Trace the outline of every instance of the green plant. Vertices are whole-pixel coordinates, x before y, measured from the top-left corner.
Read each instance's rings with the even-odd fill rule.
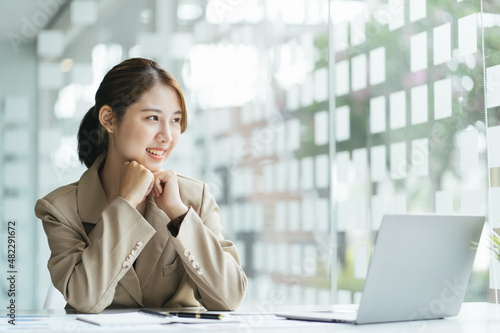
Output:
[[[488,237],[490,241],[489,248],[490,249],[492,258],[500,262],[500,237],[493,229],[489,229],[488,233]],[[480,243],[474,242],[470,242],[474,245],[473,249],[477,249],[479,244]]]

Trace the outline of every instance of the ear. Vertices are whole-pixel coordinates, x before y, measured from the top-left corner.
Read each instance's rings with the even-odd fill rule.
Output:
[[[116,122],[113,111],[111,107],[107,105],[104,105],[100,108],[99,113],[99,121],[104,128],[105,128],[108,133],[112,133],[115,131],[116,127]]]

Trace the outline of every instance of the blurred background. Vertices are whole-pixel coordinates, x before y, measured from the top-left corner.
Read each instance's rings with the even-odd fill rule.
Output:
[[[0,245],[0,300],[7,305],[7,221],[16,220],[17,308],[62,308],[65,302],[51,284],[47,264],[50,253],[43,229],[33,210],[36,200],[59,186],[77,181],[86,169],[77,159],[76,134],[82,117],[94,103],[94,94],[107,70],[129,57],[151,57],[178,79],[184,91],[189,115],[188,128],[165,167],[208,183],[219,204],[225,237],[236,242],[249,283],[245,304],[257,306],[268,311],[282,304],[359,303],[373,243],[384,213],[480,214],[488,216],[489,227],[500,228],[500,150],[497,143],[500,139],[500,2],[472,0],[373,0],[355,1],[309,0],[0,0]],[[494,292],[500,284],[500,265],[490,258],[486,240],[480,245],[466,301],[497,301]]]

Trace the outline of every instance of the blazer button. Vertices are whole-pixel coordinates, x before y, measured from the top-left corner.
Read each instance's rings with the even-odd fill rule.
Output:
[[[124,263],[123,261],[122,268],[126,269],[130,267],[131,265],[132,264],[128,261],[125,261]]]
[[[191,253],[189,249],[188,249],[187,248],[184,252],[184,254],[187,258]]]
[[[135,257],[131,254],[129,255],[128,255],[126,260],[128,261],[132,261],[134,258]]]
[[[196,272],[198,273],[196,274],[202,275],[203,273],[203,272],[202,268],[198,268]]]
[[[195,259],[194,255],[189,255],[188,259],[190,262],[194,262],[195,260]]]
[[[201,267],[200,266],[198,262],[196,261],[195,260],[192,264],[193,268],[197,269]]]
[[[138,250],[142,248],[143,246],[143,242],[140,241],[136,243],[136,249]]]
[[[131,255],[135,257],[136,255],[137,257],[138,251],[135,247],[133,250],[132,248]]]

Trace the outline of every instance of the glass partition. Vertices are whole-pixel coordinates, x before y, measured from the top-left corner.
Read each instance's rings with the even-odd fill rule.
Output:
[[[203,31],[205,37],[203,42],[193,47],[185,64],[185,77],[190,91],[197,124],[195,141],[199,152],[198,165],[203,172],[202,179],[208,182],[221,208],[226,234],[237,243],[249,281],[249,289],[246,300],[268,307],[286,304],[327,304],[330,300],[330,263],[331,255],[329,210],[330,204],[328,45],[328,1],[260,1],[238,2],[221,15],[217,16],[217,0],[207,3],[207,20],[196,22],[194,32]]]
[[[482,48],[483,83],[486,88],[484,91],[484,102],[482,105],[486,113],[487,157],[489,172],[489,203],[488,207],[489,223],[490,227],[497,231],[500,227],[500,212],[498,209],[498,203],[500,199],[500,160],[498,140],[500,131],[499,113],[500,109],[500,42],[498,38],[500,31],[500,3],[493,1],[486,1],[481,3],[481,16],[480,16],[482,36]],[[494,259],[490,259],[489,282],[489,300],[498,304],[499,302],[498,289],[500,289],[500,266],[498,261]],[[488,246],[492,246],[490,242],[485,242]]]
[[[332,55],[330,65],[335,102],[331,111],[334,115],[335,149],[333,168],[334,172],[332,198],[334,206],[334,231],[338,242],[336,300],[340,303],[358,302],[361,296],[363,281],[366,275],[372,244],[383,215],[389,213],[488,214],[489,174],[487,152],[491,155],[495,144],[487,134],[488,123],[486,117],[484,75],[485,53],[497,54],[498,43],[493,36],[493,29],[487,32],[483,43],[482,27],[487,20],[494,20],[496,6],[490,3],[483,13],[481,1],[460,1],[391,0],[387,1],[330,1]],[[481,247],[468,290],[467,300],[479,300],[487,298],[488,256]]]

